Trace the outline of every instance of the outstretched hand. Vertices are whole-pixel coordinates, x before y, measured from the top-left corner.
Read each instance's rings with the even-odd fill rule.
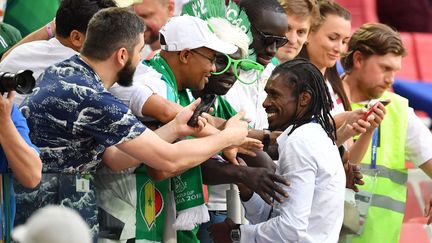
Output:
[[[237,154],[240,153],[253,157],[257,156],[254,150],[262,150],[263,146],[262,142],[259,140],[252,138],[246,137],[243,142],[240,146],[231,146],[224,149],[223,152],[224,156],[230,163],[238,165],[240,163],[237,159]]]
[[[283,198],[287,198],[288,194],[276,183],[280,183],[286,186],[290,186],[290,184],[283,176],[277,175],[271,172],[265,168],[251,167],[247,167],[246,172],[242,181],[244,185],[256,193],[269,205],[273,205],[273,201],[272,198],[280,203],[283,203]],[[282,194],[282,197],[278,196]]]
[[[195,127],[188,126],[187,123],[192,116],[195,110],[201,102],[201,98],[199,98],[196,100],[186,107],[185,107],[176,115],[175,120],[175,125],[178,136],[178,137],[182,137],[198,133],[205,127],[207,123],[207,119],[206,117],[210,116],[210,115],[206,113],[202,113],[198,118],[197,126]]]
[[[223,131],[228,133],[227,134],[229,137],[230,135],[233,140],[232,141],[232,145],[237,146],[242,145],[246,137],[248,134],[248,124],[244,119],[244,112],[239,112],[234,116],[229,119],[226,123],[225,128]]]
[[[261,150],[263,149],[263,145],[261,141],[257,139],[248,137],[247,136],[239,147],[239,153],[254,157],[256,156],[256,152],[255,154],[254,150]]]

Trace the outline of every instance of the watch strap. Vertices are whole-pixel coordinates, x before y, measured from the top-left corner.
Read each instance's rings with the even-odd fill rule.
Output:
[[[263,132],[263,138],[262,142],[264,147],[263,148],[264,151],[267,151],[270,143],[270,131],[266,129],[264,129]]]
[[[232,229],[230,233],[230,238],[233,243],[240,243],[241,233],[240,228],[240,224],[238,224],[237,223],[236,228]]]

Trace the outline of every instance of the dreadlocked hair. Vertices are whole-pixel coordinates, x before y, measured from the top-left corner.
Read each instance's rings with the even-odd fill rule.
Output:
[[[293,127],[288,135],[289,135],[297,128],[309,122],[313,119],[319,124],[320,124],[334,144],[336,140],[336,131],[335,122],[330,113],[330,111],[333,105],[330,93],[325,83],[324,78],[319,70],[308,59],[298,58],[297,59],[291,60],[281,64],[274,69],[272,75],[278,74],[282,76],[284,81],[291,87],[293,88],[293,96],[298,99],[299,95],[304,92],[309,92],[311,95],[311,101],[306,111],[302,117],[296,117],[292,123]]]
[[[334,66],[327,68],[323,76],[327,79],[331,86],[334,91],[341,100],[345,111],[351,111],[351,109],[350,102],[346,93],[344,90],[342,80],[338,73],[337,69],[336,64]],[[296,58],[305,58],[309,60],[310,60],[310,58],[308,52],[307,46],[305,43]]]

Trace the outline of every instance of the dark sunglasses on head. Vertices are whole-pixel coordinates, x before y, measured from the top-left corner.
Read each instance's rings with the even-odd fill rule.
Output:
[[[265,45],[268,46],[273,44],[276,43],[276,47],[279,48],[283,46],[288,42],[288,38],[284,36],[278,36],[266,34],[259,30],[255,27],[252,25],[251,25],[254,30],[258,32],[262,39]]]

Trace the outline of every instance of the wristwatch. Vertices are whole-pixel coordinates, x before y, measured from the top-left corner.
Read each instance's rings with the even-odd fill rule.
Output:
[[[240,243],[241,232],[240,229],[240,224],[237,224],[235,228],[230,231],[230,238],[233,243]]]
[[[265,151],[267,151],[270,144],[270,134],[271,132],[269,130],[265,129],[263,131],[263,138],[262,142],[264,146],[263,149]]]

